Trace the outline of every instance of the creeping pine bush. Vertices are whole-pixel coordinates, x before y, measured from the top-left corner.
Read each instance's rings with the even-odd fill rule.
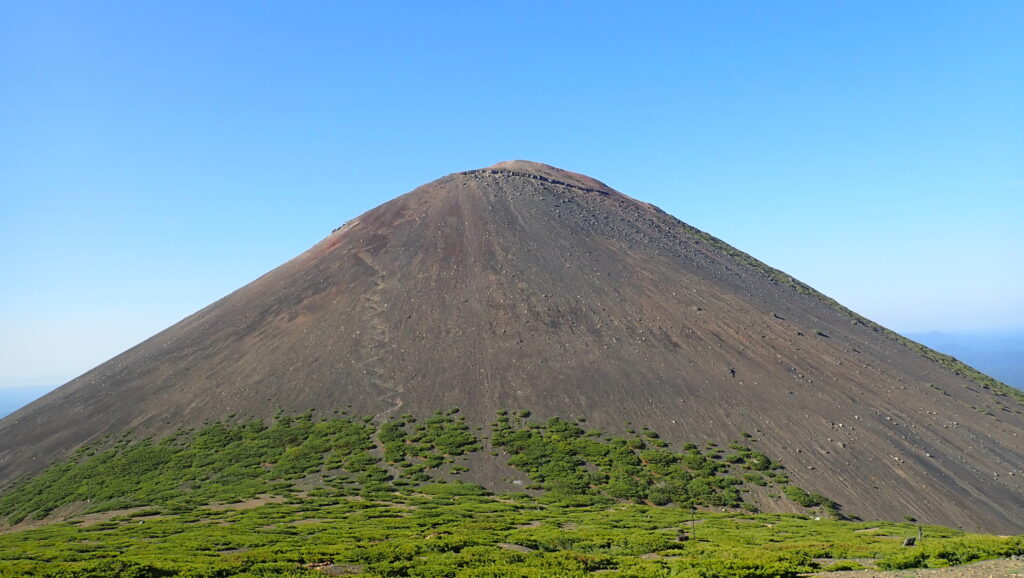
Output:
[[[984,559],[1024,555],[1024,535],[1007,539],[983,535],[969,535],[947,540],[937,541],[928,540],[921,545],[885,556],[878,563],[879,569],[894,570],[913,568],[956,566]]]
[[[674,453],[657,433],[645,427],[632,437],[614,437],[602,439],[599,431],[585,432],[575,423],[552,417],[544,424],[527,422],[502,410],[494,423],[493,444],[509,452],[509,464],[527,473],[538,488],[558,496],[593,495],[654,505],[685,504],[738,507],[742,504],[741,489],[747,484],[767,486],[776,483],[774,478],[767,479],[759,473],[782,468],[765,455],[738,444],[730,446],[737,452],[724,458],[715,451],[716,444],[708,444],[709,451],[703,452],[694,444],[685,444],[683,453]],[[792,494],[806,501],[830,502],[819,495]],[[741,478],[735,475],[748,470],[748,475]]]
[[[40,520],[61,506],[77,502],[90,504],[87,514],[134,507],[159,507],[165,511],[183,512],[200,505],[216,502],[237,502],[268,493],[289,493],[295,481],[319,472],[329,472],[330,484],[336,491],[393,491],[392,477],[375,452],[378,437],[386,462],[404,461],[399,477],[408,485],[431,481],[428,471],[440,467],[452,458],[481,449],[478,438],[472,433],[462,417],[455,417],[456,409],[445,413],[439,412],[410,432],[408,428],[416,419],[387,422],[378,428],[366,419],[337,418],[315,421],[310,413],[295,416],[279,413],[269,426],[258,419],[239,423],[215,422],[193,432],[183,431],[160,441],[120,439],[112,443],[99,443],[79,450],[74,455],[21,482],[0,497],[0,517],[13,525],[29,517]],[[464,472],[463,466],[453,466],[449,471]]]
[[[500,411],[491,431],[493,456],[504,454],[541,494],[491,496],[484,486],[451,480],[473,463],[462,456],[482,449],[482,440],[453,409],[424,418],[407,415],[378,424],[365,417],[314,419],[311,414],[278,416],[272,421],[217,422],[161,440],[109,440],[77,451],[71,458],[19,483],[0,497],[0,514],[9,522],[46,515],[64,504],[87,502],[94,512],[141,506],[91,525],[77,521],[0,534],[0,576],[322,576],[313,567],[327,563],[347,572],[389,576],[577,576],[608,569],[618,576],[789,576],[812,570],[810,558],[881,558],[893,566],[951,564],[1020,551],[1020,540],[965,536],[954,530],[930,528],[923,556],[901,559],[909,553],[884,536],[856,532],[857,526],[800,515],[762,515],[721,511],[722,506],[754,508],[742,501],[742,492],[759,485],[808,507],[829,507],[827,498],[791,486],[780,464],[737,441],[722,449],[715,443],[675,445],[641,424],[629,435],[607,435],[598,430],[583,431],[580,420],[529,421],[529,411]],[[278,497],[265,505],[231,505],[262,494]]]
[[[198,508],[172,514],[150,510],[116,516],[100,523],[62,523],[16,532],[0,533],[0,578],[43,576],[324,576],[313,567],[326,563],[336,571],[379,576],[582,576],[605,569],[615,576],[793,576],[822,567],[840,569],[848,558],[882,559],[882,567],[936,566],[1022,553],[1022,538],[968,535],[952,529],[927,526],[923,546],[904,548],[900,537],[916,531],[915,525],[884,522],[853,523],[794,514],[777,515],[666,508],[615,501],[596,495],[578,496],[571,500],[542,495],[476,495],[478,485],[434,482],[405,492],[363,493],[357,496],[324,492],[294,495],[284,503],[270,503],[254,508]],[[678,541],[681,531],[690,539]]]

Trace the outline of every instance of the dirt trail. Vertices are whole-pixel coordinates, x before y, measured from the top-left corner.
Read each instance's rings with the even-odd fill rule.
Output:
[[[999,578],[1024,576],[1024,559],[1000,559],[983,561],[961,566],[945,568],[896,570],[890,571],[868,570],[816,573],[807,576],[835,578]]]

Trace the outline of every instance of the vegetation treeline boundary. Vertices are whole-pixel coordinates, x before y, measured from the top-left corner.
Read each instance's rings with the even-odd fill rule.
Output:
[[[327,418],[279,413],[272,422],[234,418],[158,440],[109,439],[81,449],[68,459],[21,481],[0,498],[0,512],[10,524],[78,508],[77,518],[19,531],[0,533],[0,576],[87,576],[182,577],[362,575],[377,576],[584,576],[599,570],[610,576],[793,576],[821,570],[857,569],[865,564],[882,569],[954,565],[980,559],[1024,554],[1024,538],[971,535],[952,529],[906,523],[841,521],[822,514],[842,515],[827,498],[791,485],[781,464],[752,447],[749,433],[722,448],[715,442],[671,444],[646,427],[617,437],[587,428],[583,419],[532,421],[529,411],[499,412],[486,438],[451,409],[420,419],[408,414],[377,425],[372,418],[340,414]],[[525,473],[523,491],[495,496],[479,485],[458,481],[472,455],[487,452]],[[754,487],[809,508],[805,514],[759,514],[742,496]],[[907,549],[903,540],[921,533],[925,541]]]
[[[468,426],[456,407],[421,420],[409,414],[376,425],[371,417],[339,415],[314,420],[312,412],[299,415],[278,414],[269,425],[258,419],[216,421],[196,431],[182,431],[161,440],[133,440],[130,435],[91,444],[36,475],[20,480],[0,497],[0,515],[9,524],[46,517],[62,507],[92,513],[138,507],[158,507],[167,512],[181,513],[206,504],[235,502],[263,494],[289,495],[301,489],[321,496],[370,495],[408,490],[427,484],[456,479],[468,470],[466,458],[490,445],[492,454],[525,473],[529,481],[522,490],[540,492],[581,505],[627,501],[657,505],[733,507],[756,512],[756,506],[744,500],[742,495],[755,487],[769,488],[773,496],[841,517],[840,506],[823,496],[792,486],[782,464],[740,442],[751,437],[745,432],[725,448],[709,441],[702,447],[684,442],[679,452],[648,427],[619,437],[581,428],[584,420],[568,421],[555,417],[542,423],[529,420],[529,411],[499,411],[488,440]],[[463,491],[484,494],[487,489],[465,483]]]

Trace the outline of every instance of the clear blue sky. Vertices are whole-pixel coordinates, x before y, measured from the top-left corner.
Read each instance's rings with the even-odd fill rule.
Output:
[[[307,248],[343,222],[399,194],[447,173],[520,157],[583,172],[672,213],[816,287],[861,313],[899,331],[1024,329],[1024,2],[994,2],[475,2],[11,2],[0,6],[0,386],[65,381],[226,294]]]

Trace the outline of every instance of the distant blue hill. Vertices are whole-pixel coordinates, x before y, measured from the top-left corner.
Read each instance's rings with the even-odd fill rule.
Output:
[[[1024,332],[1004,333],[957,333],[931,332],[929,333],[911,333],[906,336],[936,350],[953,356],[983,372],[1018,389],[1024,390]]]
[[[54,385],[36,386],[0,387],[0,418],[10,414],[38,398],[58,387]]]

